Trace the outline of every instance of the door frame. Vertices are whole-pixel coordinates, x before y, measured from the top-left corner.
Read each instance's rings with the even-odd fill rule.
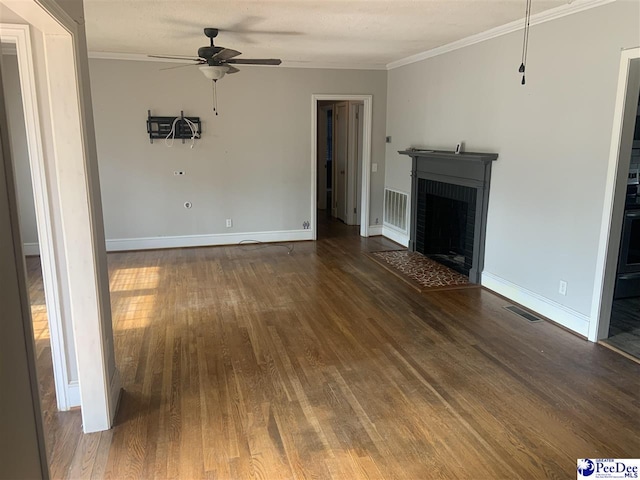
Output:
[[[54,213],[60,216],[60,224],[54,228],[56,243],[60,242],[64,255],[64,265],[59,268],[65,272],[64,294],[69,296],[69,308],[78,372],[83,432],[87,433],[108,430],[113,424],[121,390],[121,380],[115,364],[108,273],[97,159],[97,153],[91,96],[86,36],[81,3],[67,4],[75,19],[54,0],[0,0],[0,4],[5,4],[28,24],[42,33],[42,45],[37,45],[36,54],[46,60],[46,66],[37,65],[38,91],[46,100],[40,106],[40,121],[44,129],[52,135],[52,146],[46,145],[46,169],[49,185],[56,184],[55,198],[51,199]]]
[[[623,135],[626,131],[624,123],[625,111],[628,105],[627,100],[631,64],[633,60],[640,59],[640,46],[621,51],[621,55],[609,157],[606,180],[604,202],[597,257],[593,296],[588,335],[590,341],[595,342],[608,337],[616,274],[622,223],[621,213],[624,208],[627,172],[621,169],[627,161],[627,169],[630,158],[625,158],[626,153],[630,153],[624,144]]]
[[[77,381],[71,382],[69,378],[70,367],[65,353],[70,346],[65,344],[61,302],[57,272],[53,235],[53,224],[49,190],[46,179],[45,163],[39,119],[40,115],[38,109],[36,83],[30,37],[30,29],[29,25],[0,24],[0,41],[14,45],[16,49],[27,145],[34,199],[39,246],[50,339],[56,401],[59,410],[64,411],[80,405],[79,385]]]
[[[312,239],[317,240],[317,178],[317,121],[318,101],[326,100],[333,101],[361,101],[364,105],[362,118],[363,126],[363,134],[361,198],[360,227],[360,236],[369,237],[370,191],[370,180],[372,141],[372,95],[325,94],[312,94],[311,103],[311,206],[311,217]]]
[[[3,427],[0,434],[3,445],[0,451],[0,464],[3,468],[2,476],[20,478],[49,479],[44,427],[37,376],[34,335],[27,289],[22,243],[19,225],[17,199],[9,141],[8,122],[5,106],[5,96],[3,91],[2,72],[0,73],[0,238],[0,282],[4,296],[3,314],[0,319],[2,334],[0,338],[0,374],[3,384],[3,402],[0,414],[0,423]]]

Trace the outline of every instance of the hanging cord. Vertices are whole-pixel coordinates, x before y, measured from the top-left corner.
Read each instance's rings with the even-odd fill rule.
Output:
[[[277,247],[286,248],[289,255],[294,251],[295,246],[293,243],[289,245],[280,244],[276,243],[267,243],[255,240],[247,239],[239,242],[238,244],[241,245],[255,244],[260,245],[249,250],[257,250],[270,247]]]
[[[522,55],[521,64],[519,68],[519,72],[523,74],[521,84],[525,85],[526,82],[525,77],[526,64],[528,51],[529,34],[530,28],[531,6],[531,0],[526,0],[525,27],[524,26]]]
[[[176,117],[173,122],[170,131],[165,138],[165,143],[167,147],[172,147],[175,139],[175,128],[177,123],[180,119],[180,117]],[[171,139],[170,141],[168,140]]]
[[[217,80],[212,80],[213,84],[213,111],[215,112],[216,116],[218,116],[217,105]]]
[[[197,125],[189,119],[185,117],[184,116],[184,121],[186,122],[190,129],[192,134],[191,139],[191,143],[190,148],[193,148],[195,144],[195,138],[199,138],[199,134],[197,131]]]
[[[185,117],[176,117],[172,123],[171,129],[165,138],[165,143],[167,147],[172,147],[175,139],[176,127],[178,121],[183,120],[186,122],[190,129],[192,134],[191,139],[191,144],[190,148],[194,148],[193,147],[195,143],[195,138],[199,138],[199,135],[197,131],[197,126],[192,121]]]

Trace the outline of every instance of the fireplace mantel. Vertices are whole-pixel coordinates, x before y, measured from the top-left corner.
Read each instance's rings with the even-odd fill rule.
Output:
[[[473,262],[469,275],[470,283],[480,283],[484,260],[485,238],[492,162],[498,158],[498,154],[492,153],[457,153],[445,151],[409,149],[398,153],[410,156],[412,160],[411,222],[409,249],[415,252],[416,248],[417,203],[418,183],[420,179],[430,180],[447,184],[476,188],[476,208],[474,233]]]

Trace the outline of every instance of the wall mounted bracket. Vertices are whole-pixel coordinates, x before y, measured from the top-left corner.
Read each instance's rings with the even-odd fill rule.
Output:
[[[173,123],[177,118],[181,119],[175,123],[175,134],[174,138],[181,139],[184,145],[186,139],[191,139],[193,136],[193,132],[185,120],[186,118],[196,126],[196,139],[200,138],[202,131],[200,117],[185,117],[182,110],[179,117],[171,116],[152,116],[150,110],[148,110],[147,129],[151,144],[156,139],[165,139],[170,135]]]

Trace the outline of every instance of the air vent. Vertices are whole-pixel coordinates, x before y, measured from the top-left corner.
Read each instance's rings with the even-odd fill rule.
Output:
[[[384,216],[384,225],[391,226],[400,231],[407,233],[407,219],[408,195],[402,192],[386,188],[385,187]]]
[[[511,305],[507,306],[504,306],[505,309],[527,320],[528,322],[533,323],[542,322],[543,319],[534,315],[529,312],[522,309],[516,306]]]

